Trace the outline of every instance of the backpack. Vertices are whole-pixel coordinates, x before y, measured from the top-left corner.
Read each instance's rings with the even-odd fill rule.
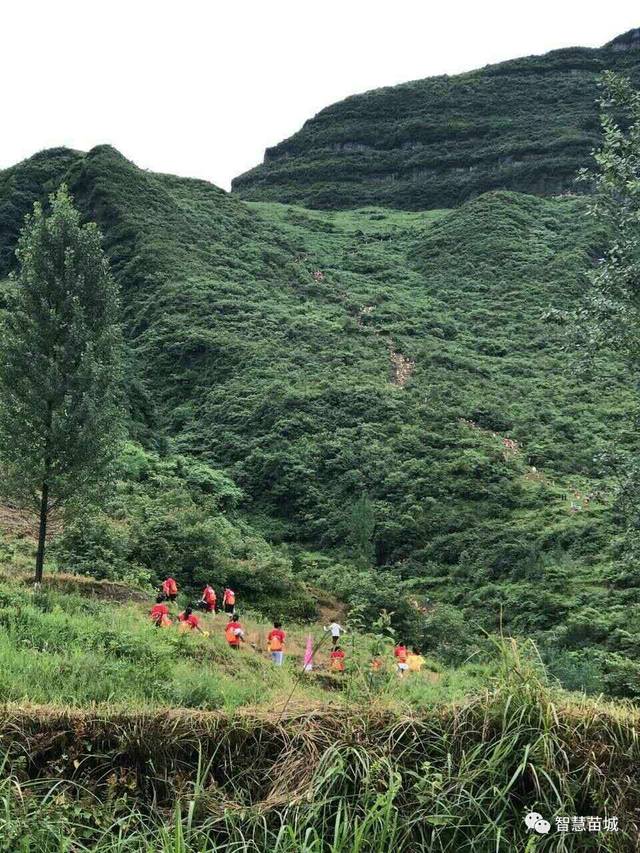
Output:
[[[282,651],[283,647],[283,643],[279,636],[275,635],[271,637],[269,643],[271,652],[277,652]]]

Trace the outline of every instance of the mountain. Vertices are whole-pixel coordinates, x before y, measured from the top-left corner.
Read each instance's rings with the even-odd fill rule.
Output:
[[[101,496],[53,516],[43,584],[32,584],[34,545],[27,512],[0,502],[0,740],[3,746],[2,851],[270,850],[470,851],[572,848],[552,839],[580,828],[603,853],[637,850],[640,668],[640,583],[636,539],[626,528],[638,453],[637,378],[617,350],[593,349],[581,316],[594,269],[599,269],[613,236],[590,210],[589,198],[566,190],[597,139],[595,71],[607,65],[637,75],[640,30],[632,30],[597,51],[575,49],[359,96],[325,111],[230,194],[206,182],[142,170],[112,147],[46,150],[0,173],[0,337],[13,302],[16,245],[26,214],[65,183],[83,220],[97,223],[121,294],[127,434]],[[223,614],[199,613],[198,631],[187,629],[177,614],[200,597],[205,583],[236,590],[243,632],[241,648],[229,648]],[[149,618],[155,588],[170,574],[181,587],[163,628]],[[346,624],[344,671],[335,671],[327,621]],[[281,620],[286,631],[285,660],[274,666],[268,631]],[[398,666],[401,643],[414,646],[407,673]]]
[[[570,48],[505,62],[455,76],[438,76],[352,96],[321,111],[294,135],[266,151],[263,163],[233,180],[233,190],[243,199],[301,204],[312,208],[339,209],[376,205],[412,210],[452,207],[489,190],[507,189],[547,196],[573,190],[577,170],[590,162],[590,153],[598,143],[599,127],[596,108],[598,75],[608,68],[640,81],[640,29],[634,29],[598,49]]]
[[[502,605],[504,625],[573,648],[568,624],[604,612],[628,631],[640,617],[630,605],[635,581],[618,568],[619,547],[609,484],[601,479],[596,457],[614,441],[621,450],[634,446],[628,418],[632,398],[624,368],[605,354],[597,371],[577,371],[563,318],[581,300],[586,273],[604,239],[579,198],[548,199],[505,191],[487,193],[452,210],[415,213],[372,208],[343,212],[321,212],[275,203],[247,203],[204,182],[143,171],[107,145],[85,153],[53,150],[0,174],[1,258],[10,259],[23,210],[64,179],[83,214],[100,225],[114,273],[121,285],[128,351],[127,383],[131,436],[149,449],[199,460],[223,474],[242,497],[241,515],[275,546],[284,545],[290,570],[349,601],[398,611],[399,595],[411,594],[457,608],[486,626],[495,625]],[[194,561],[177,539],[171,558],[179,577],[190,579]],[[224,547],[237,556],[253,550],[239,541]],[[167,518],[150,526],[156,538],[166,535]],[[611,673],[612,691],[621,679]]]
[[[628,562],[615,502],[616,484],[600,469],[603,452],[635,452],[633,384],[622,363],[606,351],[587,364],[569,320],[583,301],[588,272],[602,255],[608,239],[580,196],[561,193],[597,138],[595,73],[604,66],[637,71],[636,30],[595,51],[575,49],[507,63],[455,78],[423,81],[359,96],[325,111],[291,144],[314,144],[342,128],[352,141],[364,141],[341,116],[358,114],[375,151],[403,152],[409,126],[422,153],[431,149],[435,174],[409,192],[403,182],[344,181],[329,163],[328,211],[276,201],[249,201],[204,182],[141,170],[108,144],[83,152],[53,148],[0,173],[0,279],[10,274],[23,215],[64,181],[85,218],[97,222],[121,291],[127,349],[126,382],[131,446],[123,458],[121,492],[100,519],[66,532],[60,551],[67,566],[115,565],[151,576],[166,567],[195,589],[205,565],[259,603],[286,595],[290,613],[312,612],[306,583],[365,609],[368,619],[387,608],[406,635],[428,646],[437,637],[457,636],[451,659],[470,651],[464,625],[497,626],[535,637],[565,684],[605,685],[610,692],[640,695],[640,668],[630,652],[640,629],[637,571]],[[528,167],[499,170],[501,188],[515,175],[518,189],[483,189],[498,147],[506,156],[529,139]],[[300,199],[315,205],[302,169],[295,186]],[[433,606],[440,628],[426,627],[419,606]],[[364,162],[369,153],[340,150],[341,163]],[[453,154],[477,171],[452,171]],[[339,208],[376,200],[377,206]],[[294,165],[294,155],[273,166]]]

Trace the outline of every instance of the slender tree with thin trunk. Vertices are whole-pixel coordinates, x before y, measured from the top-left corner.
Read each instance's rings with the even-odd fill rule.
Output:
[[[83,223],[65,186],[50,198],[49,210],[45,212],[39,203],[26,219],[17,250],[18,267],[9,288],[8,304],[0,325],[0,492],[15,505],[34,510],[39,517],[35,583],[42,581],[48,520],[52,511],[97,498],[105,487],[122,432],[120,396],[122,346],[117,286],[110,274],[97,226]]]
[[[588,357],[587,364],[598,366],[595,356],[601,351],[617,351],[626,363],[630,385],[636,392],[635,409],[628,412],[630,429],[640,426],[640,401],[637,378],[640,367],[640,92],[629,78],[610,72],[604,72],[601,82],[602,96],[600,100],[601,114],[602,144],[594,154],[596,169],[581,173],[592,191],[588,210],[608,236],[608,245],[589,272],[590,285],[574,321],[574,327]],[[626,522],[626,535],[623,548],[626,567],[620,569],[619,582],[624,578],[625,585],[640,585],[640,457],[637,451],[612,445],[599,457],[603,469],[614,484],[615,509]]]

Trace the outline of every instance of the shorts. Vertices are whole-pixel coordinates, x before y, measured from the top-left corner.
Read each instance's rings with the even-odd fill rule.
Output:
[[[233,613],[235,610],[235,604],[233,604],[225,603],[224,607],[224,611],[227,613]]]
[[[271,654],[271,658],[274,663],[279,666],[283,665],[284,651],[272,651]]]
[[[403,673],[409,669],[409,667],[407,663],[403,662],[399,662],[397,666],[398,666],[398,671]]]

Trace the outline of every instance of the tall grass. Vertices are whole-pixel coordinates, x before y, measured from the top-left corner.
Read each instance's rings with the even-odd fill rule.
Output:
[[[491,689],[464,704],[435,707],[419,715],[340,707],[278,718],[264,711],[257,717],[189,713],[120,715],[100,719],[89,714],[5,710],[0,727],[0,741],[7,754],[0,794],[0,849],[63,853],[133,851],[239,851],[287,853],[379,853],[390,850],[435,853],[512,853],[517,850],[594,850],[616,852],[635,850],[637,810],[640,806],[638,712],[634,708],[571,698],[549,685],[534,648],[501,642],[502,672]],[[620,832],[529,835],[522,817],[533,808],[553,823],[554,815],[618,816]]]
[[[266,701],[290,688],[292,679],[289,669],[276,670],[266,658],[247,649],[242,655],[233,655],[224,639],[223,620],[206,617],[211,637],[179,635],[176,630],[160,631],[149,624],[147,603],[118,605],[63,592],[48,591],[36,594],[7,580],[0,591],[0,700],[79,707],[106,705],[135,708],[156,707],[176,707],[229,710]]]

